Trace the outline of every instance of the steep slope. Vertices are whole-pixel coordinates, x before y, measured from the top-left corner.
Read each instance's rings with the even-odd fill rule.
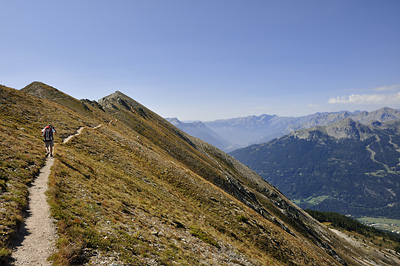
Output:
[[[4,186],[7,190],[7,197],[1,198],[2,207],[19,194],[19,201],[25,200],[27,187],[38,168],[28,166],[43,163],[44,153],[40,152],[42,144],[37,133],[49,119],[55,125],[64,123],[57,127],[60,136],[84,126],[81,134],[64,143],[57,137],[55,160],[50,177],[50,191],[49,195],[52,213],[57,222],[59,238],[57,245],[59,251],[51,258],[59,265],[97,265],[106,264],[159,265],[336,265],[344,264],[359,265],[364,261],[370,260],[374,255],[352,247],[333,236],[331,232],[289,201],[277,190],[265,182],[256,174],[231,157],[210,145],[187,135],[145,107],[123,94],[118,92],[88,106],[89,111],[74,107],[81,101],[70,98],[61,105],[57,102],[38,98],[10,88],[1,87],[1,100],[2,115],[5,119],[0,132],[9,134],[10,143],[1,142],[1,149]],[[10,219],[10,230],[2,240],[2,255],[7,258],[9,239],[18,222]],[[23,142],[29,148],[14,154],[7,152],[15,141]],[[18,210],[11,207],[6,210],[20,216],[17,220],[22,221],[22,204]],[[26,167],[28,179],[14,172],[24,173]],[[11,189],[21,183],[19,192]],[[2,209],[1,216],[10,215]],[[93,128],[101,122],[102,127]],[[21,131],[22,125],[27,131]],[[6,226],[4,218],[2,228]]]
[[[86,124],[90,125],[94,121],[78,114],[70,109],[50,101],[40,99],[11,88],[0,85],[0,136],[1,140],[0,151],[0,185],[1,189],[0,194],[0,229],[1,233],[0,244],[0,262],[9,256],[11,251],[7,247],[11,242],[12,238],[21,225],[27,204],[28,188],[41,167],[45,164],[45,150],[40,131],[43,127],[49,123],[56,125],[57,131],[55,142],[58,145],[62,137],[70,135],[78,128],[82,125]]]
[[[399,120],[382,124],[378,123],[367,126],[348,118],[327,126],[297,131],[291,134],[264,144],[252,146],[233,152],[233,156],[257,172],[266,180],[277,186],[284,193],[302,207],[325,211],[333,211],[356,216],[366,215],[375,217],[380,216],[400,219],[400,168],[399,163],[400,151],[399,147],[400,141]]]

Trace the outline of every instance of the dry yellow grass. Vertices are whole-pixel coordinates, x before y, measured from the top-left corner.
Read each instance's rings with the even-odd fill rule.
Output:
[[[40,132],[44,125],[50,121],[56,123],[59,121],[63,121],[72,125],[77,124],[68,116],[69,110],[62,110],[56,105],[47,101],[41,101],[36,98],[6,87],[0,85],[0,136],[1,140],[0,151],[0,185],[1,189],[0,200],[0,233],[1,257],[6,257],[11,253],[7,246],[10,242],[12,237],[21,224],[24,215],[23,212],[27,205],[27,188],[39,170],[44,164],[44,146]],[[60,135],[69,134],[68,130],[60,129]],[[57,109],[58,117],[54,117],[50,114]]]
[[[103,127],[95,131],[90,129],[61,148],[51,178],[51,196],[54,215],[61,225],[59,246],[60,251],[55,258],[59,264],[72,263],[81,263],[79,254],[84,251],[89,254],[93,254],[93,250],[100,249],[104,253],[117,252],[119,261],[126,263],[148,263],[151,259],[163,264],[175,262],[182,264],[195,265],[214,260],[217,253],[225,262],[242,260],[252,265],[296,261],[301,265],[322,260],[314,254],[307,259],[306,252],[313,253],[309,247],[263,218],[233,197],[186,168],[178,161],[159,151],[152,143],[144,144],[125,138],[115,139],[115,128]],[[206,248],[211,250],[205,258],[198,257],[197,251]],[[224,257],[222,250],[229,250],[231,257]],[[77,243],[82,246],[77,249]]]
[[[227,155],[207,144],[186,135],[149,110],[120,93],[99,102],[103,105],[92,102],[73,99],[46,85],[35,83],[23,91],[54,100],[40,99],[9,88],[1,87],[0,92],[3,99],[0,106],[2,118],[1,131],[1,175],[3,191],[0,198],[3,234],[0,253],[5,259],[9,254],[10,238],[22,219],[26,201],[27,186],[43,163],[45,154],[39,131],[49,120],[57,127],[56,158],[50,177],[50,190],[48,194],[53,216],[57,221],[59,239],[57,244],[58,252],[52,256],[55,265],[94,265],[105,262],[134,265],[340,265],[331,255],[335,253],[333,247],[339,243],[332,241],[326,230],[251,171]],[[71,135],[81,126],[86,126],[82,133],[63,145],[61,139]],[[356,264],[352,259],[337,253],[349,262]],[[92,128],[101,123],[101,128]]]

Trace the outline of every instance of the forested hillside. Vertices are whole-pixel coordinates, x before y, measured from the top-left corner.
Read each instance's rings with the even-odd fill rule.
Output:
[[[367,126],[349,119],[347,119],[328,126],[298,131],[291,134],[264,144],[251,146],[230,153],[236,158],[254,170],[266,180],[276,186],[285,194],[301,207],[325,211],[331,211],[358,216],[365,215],[375,217],[382,216],[400,219],[400,167],[399,163],[400,153],[399,147],[400,143],[399,120],[385,123],[376,122]]]

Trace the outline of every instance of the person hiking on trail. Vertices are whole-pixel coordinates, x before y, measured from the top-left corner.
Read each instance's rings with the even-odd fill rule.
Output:
[[[45,145],[47,154],[46,155],[47,157],[50,153],[51,158],[52,156],[53,158],[54,137],[54,133],[56,133],[56,132],[55,128],[51,125],[50,124],[41,130],[43,131],[41,131],[44,138]]]

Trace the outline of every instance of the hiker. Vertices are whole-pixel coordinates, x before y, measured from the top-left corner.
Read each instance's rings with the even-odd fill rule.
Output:
[[[54,137],[54,133],[56,133],[56,131],[54,127],[50,124],[43,128],[41,132],[42,132],[44,139],[46,150],[46,156],[48,156],[50,154],[51,157],[53,157]]]

